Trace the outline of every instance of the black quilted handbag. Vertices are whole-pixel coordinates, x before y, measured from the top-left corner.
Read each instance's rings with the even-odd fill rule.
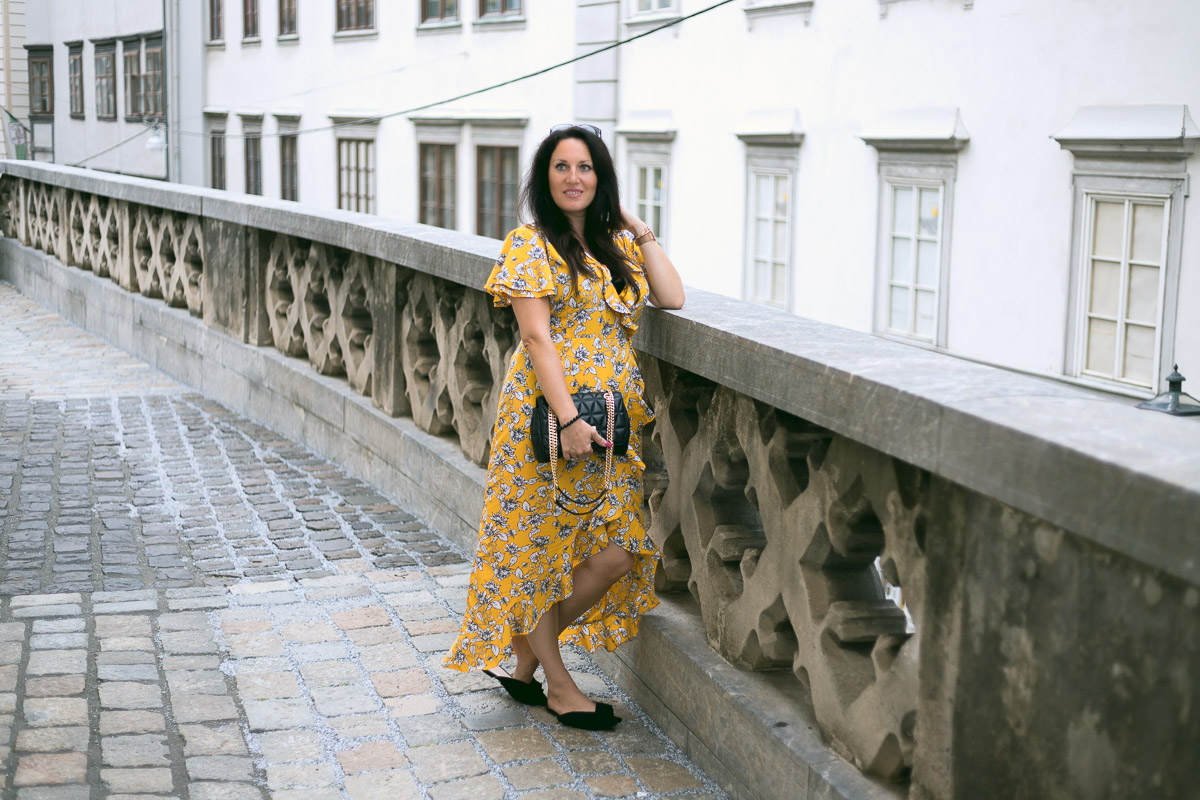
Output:
[[[530,437],[534,455],[538,462],[545,463],[550,461],[550,448],[549,417],[552,413],[544,396],[540,396],[536,399],[531,419]],[[598,391],[575,392],[572,396],[576,409],[583,416],[581,421],[591,425],[603,435],[608,431],[606,392]],[[612,452],[616,455],[623,455],[627,453],[630,434],[630,419],[621,393],[613,391],[614,408],[612,434],[610,440],[613,444]],[[607,449],[593,443],[593,451],[603,455]],[[556,456],[562,457],[560,445]]]

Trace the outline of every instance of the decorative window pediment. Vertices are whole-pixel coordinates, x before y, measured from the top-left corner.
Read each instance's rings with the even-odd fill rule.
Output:
[[[1052,137],[1062,146],[1079,158],[1161,159],[1183,160],[1195,153],[1200,137],[1200,129],[1192,119],[1187,106],[1182,104],[1162,104],[1158,105],[1117,105],[1080,107],[1071,122]]]
[[[897,151],[911,152],[916,151],[950,153],[955,153],[963,149],[969,141],[969,136],[962,121],[957,108],[921,108],[898,110],[886,113],[873,123],[859,137],[882,154]]]

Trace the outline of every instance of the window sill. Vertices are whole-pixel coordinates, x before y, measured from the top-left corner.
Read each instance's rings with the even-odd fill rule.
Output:
[[[282,34],[277,37],[276,41],[280,44],[295,44],[299,42],[299,35],[295,33],[291,33],[289,34]]]
[[[212,50],[225,50],[225,42],[222,38],[221,40],[211,40],[205,43],[206,48]]]
[[[243,47],[254,47],[261,46],[263,40],[259,37],[249,37],[241,40],[240,44]]]
[[[86,119],[86,115],[83,113],[70,113],[69,116],[72,119],[82,120]]]
[[[141,123],[146,118],[140,115],[134,116],[126,115],[123,120],[127,123]]]
[[[423,22],[417,26],[416,31],[417,35],[430,35],[442,33],[453,33],[460,32],[463,26],[461,20],[453,19],[455,20],[433,20]]]
[[[796,15],[802,17],[803,22],[806,26],[810,23],[814,0],[760,0],[744,8],[747,21],[747,29],[752,31],[755,22],[760,19],[785,15]]]
[[[522,30],[526,27],[527,20],[523,14],[510,14],[508,15],[489,15],[475,20],[472,25],[474,30],[483,31],[499,31]]]
[[[377,29],[372,28],[370,29],[352,29],[336,31],[333,35],[334,41],[353,41],[357,40],[377,38],[379,34]]]
[[[116,122],[117,120],[116,116],[103,116],[97,115],[96,119],[99,121],[110,122]]]

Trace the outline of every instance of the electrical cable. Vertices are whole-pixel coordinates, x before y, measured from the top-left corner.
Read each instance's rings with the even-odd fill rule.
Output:
[[[282,132],[247,134],[222,134],[225,139],[252,138],[269,138],[285,135],[296,135],[333,130],[344,127],[377,122],[381,120],[414,113],[475,96],[536,77],[619,47],[707,13],[734,0],[720,0],[702,9],[675,19],[633,36],[609,44],[592,51],[521,76],[444,99],[393,112],[311,128]],[[176,135],[210,137],[210,133],[182,130],[175,130]]]
[[[133,135],[105,149],[78,161],[67,165],[67,166],[78,167],[82,166],[87,162],[114,150],[140,137],[153,130],[153,128],[146,127]]]

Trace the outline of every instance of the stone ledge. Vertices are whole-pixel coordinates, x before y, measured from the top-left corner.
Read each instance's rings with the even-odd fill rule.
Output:
[[[782,672],[747,672],[731,665],[713,651],[706,640],[698,606],[688,595],[663,595],[657,608],[644,616],[637,636],[614,652],[596,652],[592,657],[681,748],[685,753],[723,785],[735,800],[746,798],[828,798],[832,800],[896,800],[907,796],[907,786],[884,784],[868,778],[831,751],[822,740],[811,710],[797,711],[795,681]]]
[[[647,311],[635,343],[640,350],[979,492],[1190,582],[1200,584],[1200,559],[1191,530],[1200,514],[1200,423],[1137,410],[1120,401],[1107,402],[1076,387],[969,362],[702,291],[690,290],[687,308],[677,312]],[[343,246],[477,289],[501,246],[496,240],[416,224],[186,186],[31,162],[0,161],[0,171],[11,175],[196,213],[196,207],[215,217]],[[1109,505],[1099,512],[1094,499],[1102,489]]]

